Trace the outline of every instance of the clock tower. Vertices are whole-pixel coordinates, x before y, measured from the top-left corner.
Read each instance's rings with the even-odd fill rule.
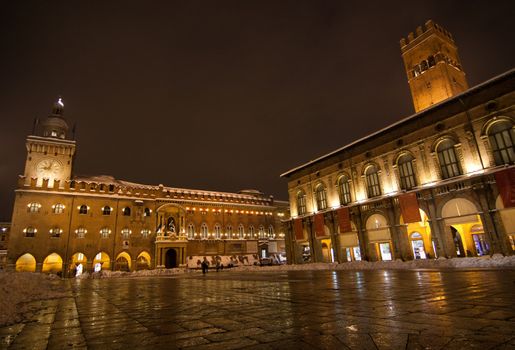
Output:
[[[60,188],[64,187],[64,181],[69,180],[71,176],[73,157],[75,153],[75,141],[70,139],[68,132],[69,128],[64,116],[64,104],[60,97],[57,102],[53,104],[52,113],[39,123],[37,120],[34,126],[33,135],[28,136],[26,141],[27,155],[24,173],[26,184],[28,184],[35,180],[37,187]]]

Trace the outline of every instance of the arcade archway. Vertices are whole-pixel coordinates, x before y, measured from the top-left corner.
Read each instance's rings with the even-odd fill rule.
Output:
[[[45,273],[58,273],[62,272],[63,262],[62,258],[57,253],[53,253],[49,255],[45,258],[45,259],[42,266],[42,272]]]
[[[130,255],[126,252],[121,252],[117,257],[115,263],[115,271],[123,271],[127,272],[131,271],[131,259]]]
[[[18,258],[16,262],[16,271],[21,272],[35,272],[36,268],[36,259],[31,254],[27,253]]]

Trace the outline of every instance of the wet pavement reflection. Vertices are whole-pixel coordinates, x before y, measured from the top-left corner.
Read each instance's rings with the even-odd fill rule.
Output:
[[[211,272],[204,276],[200,274],[168,278],[158,277],[70,281],[74,295],[61,299],[43,309],[38,322],[22,325],[2,346],[14,349],[22,348],[157,349],[189,348],[194,349],[436,349],[515,349],[515,270],[482,271],[303,271],[281,272]],[[9,332],[0,329],[0,337]]]

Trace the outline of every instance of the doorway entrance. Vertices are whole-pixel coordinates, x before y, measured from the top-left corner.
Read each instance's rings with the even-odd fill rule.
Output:
[[[165,267],[168,268],[175,268],[178,266],[177,261],[177,253],[175,249],[171,248],[167,250],[165,257]]]

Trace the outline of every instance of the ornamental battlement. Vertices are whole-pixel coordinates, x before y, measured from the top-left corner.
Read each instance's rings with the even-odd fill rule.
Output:
[[[128,197],[134,197],[140,199],[169,199],[220,203],[267,206],[273,206],[273,196],[267,198],[255,190],[253,195],[247,194],[209,191],[203,191],[177,188],[167,187],[161,184],[157,186],[135,184],[122,181],[109,177],[112,181],[90,181],[78,179],[68,180],[62,181],[58,179],[51,181],[47,178],[42,179],[35,177],[28,178],[20,175],[18,179],[18,190],[30,190],[53,191],[65,193],[115,196]]]
[[[427,20],[423,28],[422,26],[418,26],[415,32],[416,33],[410,32],[407,38],[401,38],[400,41],[401,50],[403,51],[407,49],[407,46],[411,44],[415,44],[416,41],[420,41],[431,33],[435,33],[435,32],[439,33],[447,38],[450,42],[454,43],[453,39],[452,34],[441,26],[435,23],[431,20]]]

